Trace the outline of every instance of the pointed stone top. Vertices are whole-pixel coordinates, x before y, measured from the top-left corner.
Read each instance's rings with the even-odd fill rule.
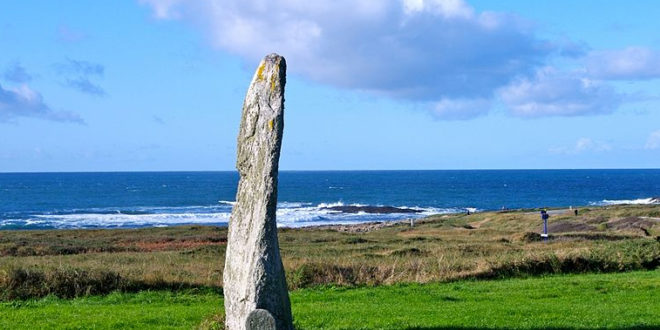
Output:
[[[258,90],[268,91],[269,88],[271,93],[263,93],[263,95],[276,94],[275,96],[280,96],[276,88],[284,88],[286,81],[286,63],[285,58],[275,53],[273,53],[264,57],[264,58],[260,63],[253,78],[249,91]]]
[[[272,53],[265,56],[265,59],[270,60],[281,59],[285,59],[282,56],[276,53]]]

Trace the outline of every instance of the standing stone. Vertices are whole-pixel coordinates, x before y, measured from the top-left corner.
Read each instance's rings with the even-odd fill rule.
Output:
[[[277,233],[276,218],[278,166],[283,129],[284,91],[286,79],[286,63],[284,58],[276,54],[270,54],[262,60],[253,78],[244,102],[238,138],[238,149],[237,166],[240,176],[236,200],[229,223],[228,239],[223,280],[224,299],[227,329],[246,329],[248,316],[256,309],[262,309],[270,313],[275,321],[277,329],[293,329],[291,310],[283,266],[280,255]]]

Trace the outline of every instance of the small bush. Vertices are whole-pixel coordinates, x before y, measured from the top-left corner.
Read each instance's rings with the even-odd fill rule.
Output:
[[[62,298],[71,298],[90,295],[107,294],[120,288],[121,278],[117,273],[110,271],[91,271],[75,269],[63,269],[48,274],[46,278],[50,293]]]
[[[45,270],[26,268],[14,268],[4,272],[0,272],[0,300],[7,300],[39,298],[52,295],[62,298],[71,298],[95,295],[104,295],[114,291],[129,292],[136,292],[146,290],[166,290],[175,291],[203,289],[201,290],[221,291],[216,287],[205,287],[188,283],[170,282],[159,279],[150,281],[140,280],[132,280],[121,277],[118,273],[106,270],[85,270],[73,268],[61,268]]]
[[[310,264],[304,264],[297,268],[287,272],[287,282],[290,289],[295,289],[308,287],[328,284],[345,285],[353,286],[359,284],[380,284],[376,277],[379,268],[375,267],[362,265],[352,266],[344,266],[329,264],[322,264],[312,263]]]
[[[595,254],[559,257],[554,254],[537,258],[530,258],[515,262],[511,262],[491,267],[490,269],[475,275],[474,277],[484,279],[517,277],[524,276],[563,273],[611,272],[629,271],[636,270],[653,270],[660,267],[660,256],[654,256],[644,255],[637,258],[627,258],[623,260],[617,260],[613,258],[602,257]]]
[[[540,242],[542,239],[541,234],[534,232],[526,232],[521,235],[519,235],[515,238],[519,241],[527,243],[536,242]]]
[[[24,299],[42,297],[52,294],[61,298],[71,298],[75,297],[99,294],[106,294],[120,288],[121,278],[117,273],[109,271],[91,271],[75,269],[57,269],[47,272],[36,269],[30,269],[16,268],[8,271],[4,277],[0,281],[0,287],[2,291],[0,298],[7,300],[12,299]]]

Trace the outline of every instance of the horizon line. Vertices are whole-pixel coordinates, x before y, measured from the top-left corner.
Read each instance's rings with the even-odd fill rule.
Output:
[[[288,169],[278,171],[280,172],[391,172],[414,171],[537,171],[578,170],[660,170],[660,168],[644,167],[634,168],[636,167],[622,168],[610,168],[604,167],[602,168],[478,168],[456,169]],[[97,170],[81,171],[0,171],[0,174],[52,174],[59,173],[64,174],[68,173],[73,174],[92,173],[198,173],[221,172],[237,172],[237,170],[232,170],[107,170],[95,171]]]

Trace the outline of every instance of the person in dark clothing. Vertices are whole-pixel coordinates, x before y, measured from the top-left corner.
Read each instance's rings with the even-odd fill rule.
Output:
[[[547,240],[548,239],[547,222],[549,215],[546,210],[547,209],[543,209],[540,213],[541,213],[541,217],[543,221],[543,234],[541,234],[541,237],[545,240]]]

